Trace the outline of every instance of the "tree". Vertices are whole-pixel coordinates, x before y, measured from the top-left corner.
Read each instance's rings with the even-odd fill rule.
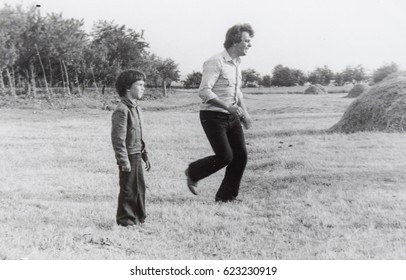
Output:
[[[261,77],[259,73],[258,73],[253,69],[242,70],[242,85],[245,86],[249,85],[250,84],[256,84],[258,85],[261,80]]]
[[[15,10],[12,10],[13,14],[17,16],[19,20],[15,21],[16,26],[15,27],[18,31],[18,40],[15,45],[18,53],[18,57],[15,62],[15,64],[23,75],[26,88],[26,94],[31,94],[34,98],[36,95],[36,74],[35,65],[37,52],[35,45],[39,44],[41,34],[43,30],[43,21],[34,5],[25,10],[21,6],[17,6]]]
[[[386,77],[391,74],[399,71],[399,68],[397,64],[393,62],[391,64],[387,64],[382,66],[374,71],[372,75],[372,79],[374,83],[377,83],[381,81]]]
[[[146,82],[148,86],[152,86],[156,88],[160,86],[160,74],[158,70],[158,68],[162,63],[162,59],[157,56],[157,55],[148,53],[145,57],[144,59],[143,66],[141,70],[146,74]]]
[[[102,91],[104,94],[104,88],[113,83],[117,75],[122,69],[135,68],[141,69],[147,55],[146,49],[150,45],[143,40],[143,32],[139,33],[129,28],[124,25],[120,26],[110,22],[102,20],[96,23],[93,28],[92,37],[93,39],[90,48],[95,54],[93,58],[91,67],[96,76],[102,84]]]
[[[56,14],[52,13],[45,18],[43,35],[41,36],[40,55],[47,63],[47,72],[51,86],[53,82],[54,73],[60,73],[59,78],[65,85],[69,95],[72,88],[72,80],[70,77],[74,78],[75,83],[79,88],[79,75],[82,75],[84,66],[84,51],[87,47],[88,43],[88,38],[86,34],[83,30],[84,20],[68,19],[64,19],[61,14]]]
[[[314,84],[328,85],[330,82],[330,81],[334,79],[334,73],[326,66],[322,67],[324,68],[317,67],[314,71],[309,74],[308,81]]]
[[[197,72],[193,71],[192,73],[187,75],[186,80],[184,80],[184,87],[187,88],[198,88],[201,82],[202,77],[202,73],[201,72]]]
[[[358,65],[356,66],[347,66],[346,68],[341,74],[342,81],[343,83],[348,82],[353,83],[355,86],[355,83],[359,83],[363,81],[367,78],[365,71],[362,65]]]
[[[280,64],[275,66],[273,70],[272,81],[272,85],[275,86],[294,86],[297,82],[294,75],[292,75],[292,70],[288,67],[284,67],[284,66]]]
[[[335,85],[342,86],[344,83],[342,73],[337,72],[337,73],[334,74],[334,79],[333,77]]]
[[[3,72],[5,72],[8,79],[8,84],[12,95],[16,95],[15,88],[15,78],[11,74],[10,69],[13,69],[14,64],[18,57],[18,52],[17,47],[20,28],[19,19],[14,13],[14,12],[9,6],[5,5],[5,7],[0,10],[1,17],[0,18],[0,79],[0,90],[4,88]]]
[[[270,87],[272,84],[272,77],[269,75],[264,75],[261,80],[259,84],[262,86],[266,87]]]
[[[9,52],[7,55],[9,61],[12,61],[11,69],[13,73],[16,67],[18,78],[13,77],[13,83],[17,80],[19,81],[22,74],[25,85],[27,94],[36,95],[36,89],[37,85],[45,85],[48,94],[48,80],[51,87],[56,73],[60,73],[56,80],[69,81],[69,73],[74,73],[75,80],[78,84],[78,76],[82,70],[80,66],[83,64],[83,50],[87,44],[87,34],[82,30],[83,24],[83,20],[68,19],[63,19],[61,14],[52,14],[45,17],[41,17],[39,9],[33,5],[26,10],[20,5],[13,9],[8,6],[2,9],[1,26],[1,31],[8,34],[9,42],[2,42],[1,46],[8,45]],[[8,25],[3,21],[8,20]],[[12,49],[13,54],[9,53]]]
[[[302,85],[307,82],[307,78],[303,71],[296,69],[291,69],[291,73],[290,73],[292,80],[295,84]]]
[[[178,66],[173,59],[168,58],[163,61],[160,64],[157,68],[158,71],[162,82],[163,92],[164,90],[164,96],[167,97],[167,85],[171,85],[172,81],[179,81],[180,77],[178,67]]]

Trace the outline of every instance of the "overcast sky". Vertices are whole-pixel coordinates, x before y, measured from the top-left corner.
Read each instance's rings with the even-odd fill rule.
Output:
[[[222,50],[225,34],[228,28],[237,23],[250,23],[255,31],[250,52],[243,60],[243,69],[253,68],[262,74],[271,74],[273,67],[279,64],[308,72],[325,65],[334,71],[342,71],[346,66],[362,64],[369,72],[387,63],[395,62],[404,70],[406,66],[406,1],[402,0],[228,0],[42,0],[35,1],[17,0],[0,0],[2,8],[3,3],[28,5],[33,4],[41,4],[41,16],[53,12],[62,12],[65,18],[84,19],[86,31],[90,31],[94,22],[101,19],[112,20],[118,24],[123,24],[137,31],[145,30],[144,37],[150,44],[150,51],[163,58],[172,58],[178,63],[183,77],[193,71],[201,71],[203,61]]]

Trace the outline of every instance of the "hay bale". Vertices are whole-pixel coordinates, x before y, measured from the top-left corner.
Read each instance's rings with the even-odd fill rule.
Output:
[[[315,86],[319,88],[326,94],[328,93],[327,89],[323,86],[320,84],[316,84]]]
[[[350,133],[362,131],[406,132],[406,72],[403,74],[387,79],[375,85],[351,103],[339,122],[329,129],[330,132],[337,132]]]
[[[354,98],[359,96],[363,93],[369,89],[370,88],[366,85],[362,84],[356,84],[349,92],[347,96],[344,97],[350,98]]]
[[[314,95],[327,94],[327,90],[321,85],[317,84],[316,85],[312,85],[307,88],[304,93],[305,94],[310,94]]]
[[[392,73],[383,79],[384,82],[387,81],[401,77],[406,77],[406,71],[400,71]]]

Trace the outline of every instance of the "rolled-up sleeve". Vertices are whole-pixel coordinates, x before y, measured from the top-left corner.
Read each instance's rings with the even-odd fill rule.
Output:
[[[219,60],[217,59],[213,59],[205,62],[203,66],[203,70],[202,79],[199,89],[199,97],[202,99],[203,103],[207,103],[208,101],[217,97],[217,96],[212,90],[215,84],[218,79],[221,72],[221,64]]]
[[[242,93],[241,88],[238,88],[237,93],[237,97],[238,99],[242,99],[243,98],[243,94]]]
[[[113,147],[115,154],[116,159],[119,166],[129,166],[130,164],[128,159],[128,155],[126,146],[127,126],[127,115],[125,111],[121,110],[116,110],[112,116],[112,125],[111,138]]]

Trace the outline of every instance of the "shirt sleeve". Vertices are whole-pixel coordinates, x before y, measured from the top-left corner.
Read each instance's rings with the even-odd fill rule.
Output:
[[[127,113],[123,110],[115,110],[112,116],[112,125],[111,138],[113,147],[115,154],[116,159],[119,166],[130,166],[126,145],[127,127]]]
[[[238,99],[242,99],[243,97],[242,90],[241,92],[241,87],[238,87],[237,92],[237,97]]]
[[[203,66],[203,70],[202,79],[199,89],[199,97],[202,99],[203,103],[206,103],[212,99],[216,98],[217,96],[212,90],[220,75],[221,71],[221,65],[220,61],[216,59],[212,59],[205,62]]]
[[[239,86],[237,88],[237,92],[236,94],[238,99],[242,99],[243,98],[242,89],[242,74],[240,68],[238,70],[238,80]]]

